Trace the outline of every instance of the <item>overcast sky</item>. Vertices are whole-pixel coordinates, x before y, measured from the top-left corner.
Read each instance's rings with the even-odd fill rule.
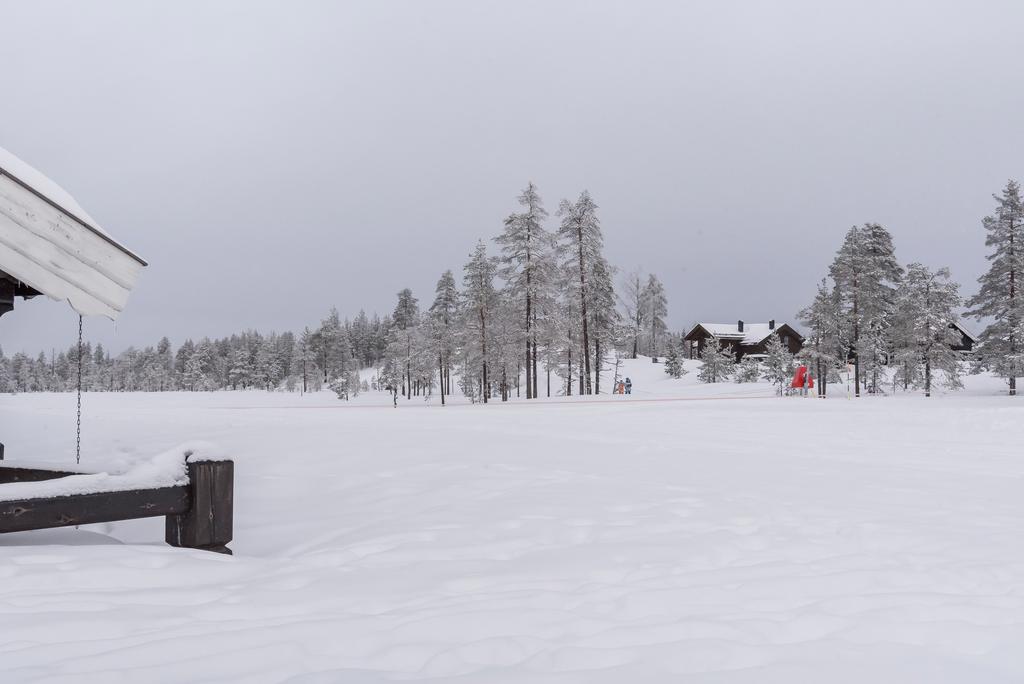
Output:
[[[673,330],[697,320],[789,320],[811,297],[844,233],[852,224],[878,220],[892,230],[899,260],[949,266],[969,295],[986,261],[980,221],[1008,177],[1024,177],[1024,3],[1016,2],[332,2],[64,2],[0,0],[0,144],[57,180],[113,235],[151,262],[117,325],[101,319],[87,321],[87,334],[118,350],[169,335],[176,346],[186,337],[220,336],[245,328],[286,330],[316,323],[333,304],[344,314],[392,310],[395,292],[408,286],[427,304],[443,269],[460,269],[476,240],[495,236],[527,180],[537,183],[549,209],[586,187],[600,205],[608,258],[624,272],[640,266],[665,281]],[[0,319],[0,343],[7,353],[71,345],[78,321],[68,305],[35,299]]]

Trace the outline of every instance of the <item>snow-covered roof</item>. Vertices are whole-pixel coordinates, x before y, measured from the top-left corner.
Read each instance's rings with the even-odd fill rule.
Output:
[[[978,342],[978,338],[971,332],[960,322],[956,320],[952,325],[958,329],[959,331],[973,342],[976,343]]]
[[[746,345],[755,345],[768,338],[770,334],[781,326],[776,325],[773,329],[770,323],[743,323],[743,331],[739,331],[739,323],[698,323],[695,328],[699,326],[712,335],[721,339],[728,339],[737,340]],[[691,329],[687,336],[694,331]]]
[[[114,319],[123,309],[145,261],[112,238],[63,188],[15,155],[0,146],[0,271],[53,299],[66,301],[82,315],[102,315]]]

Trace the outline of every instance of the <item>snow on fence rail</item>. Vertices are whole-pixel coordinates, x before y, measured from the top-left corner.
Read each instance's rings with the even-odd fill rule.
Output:
[[[165,540],[170,545],[230,553],[226,546],[233,536],[233,463],[208,444],[196,443],[178,447],[148,460],[129,463],[113,460],[101,471],[28,461],[0,462],[0,533],[21,531],[149,517],[166,516]]]

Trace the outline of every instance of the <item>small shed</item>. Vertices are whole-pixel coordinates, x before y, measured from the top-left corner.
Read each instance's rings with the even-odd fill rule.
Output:
[[[803,336],[787,324],[776,325],[774,318],[767,323],[749,323],[739,320],[735,324],[715,323],[698,323],[684,336],[684,348],[690,360],[698,358],[703,351],[707,340],[717,337],[720,345],[728,349],[735,355],[737,362],[747,355],[762,355],[766,353],[768,341],[772,335],[777,335],[783,344],[793,355],[801,350],[804,340]]]

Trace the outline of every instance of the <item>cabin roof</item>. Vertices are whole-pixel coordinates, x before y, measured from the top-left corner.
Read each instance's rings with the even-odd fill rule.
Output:
[[[979,341],[977,337],[971,332],[959,321],[956,321],[951,324],[965,336],[975,343]]]
[[[54,299],[66,301],[82,315],[104,315],[114,320],[123,308],[145,261],[105,232],[70,194],[42,173],[0,146],[0,271],[8,277]]]
[[[799,336],[797,332],[786,324],[776,325],[773,329],[770,323],[750,323],[744,322],[742,332],[740,332],[738,323],[697,323],[684,338],[689,339],[698,329],[702,329],[707,333],[720,339],[735,340],[745,345],[755,345],[761,343],[773,333],[779,331],[784,327]]]

